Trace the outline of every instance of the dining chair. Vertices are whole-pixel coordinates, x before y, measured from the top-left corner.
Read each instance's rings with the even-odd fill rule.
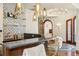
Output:
[[[62,47],[62,43],[63,39],[62,38],[57,36],[57,37],[53,39],[54,41],[53,45],[52,43],[50,44],[48,44],[48,50],[49,50],[53,51],[52,55],[54,56],[58,55],[58,51],[60,47],[61,48]],[[50,42],[51,42],[51,41],[50,40]]]

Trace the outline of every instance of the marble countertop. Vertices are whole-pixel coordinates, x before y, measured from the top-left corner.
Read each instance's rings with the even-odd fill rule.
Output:
[[[40,40],[39,42],[39,38],[33,38],[31,39],[19,40],[19,41],[7,42],[2,45],[5,47],[11,49],[16,48],[27,45],[31,44],[44,42],[44,40]],[[41,37],[40,39],[42,39]]]

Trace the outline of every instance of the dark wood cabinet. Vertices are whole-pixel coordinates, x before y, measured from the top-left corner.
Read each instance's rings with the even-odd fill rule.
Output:
[[[38,42],[29,43],[24,45],[18,46],[14,48],[8,48],[5,46],[3,46],[3,55],[6,56],[22,56],[23,52],[24,49],[36,46],[42,43],[43,42],[38,41]],[[29,40],[33,38],[36,38],[41,39],[41,35],[39,34],[34,34],[28,33],[24,33],[24,39],[19,39],[15,40],[11,39],[13,40],[8,40],[8,39],[3,41],[4,44],[10,42],[18,41],[22,40]],[[24,42],[25,42],[26,41],[24,41]],[[15,44],[16,44],[16,43],[15,42]]]
[[[21,47],[22,48],[10,49],[4,47],[3,52],[4,52],[4,56],[21,56],[23,52],[23,48]]]
[[[46,45],[44,44],[46,43],[40,41],[36,42],[29,44],[21,46],[20,46],[13,48],[8,48],[4,46],[3,49],[3,55],[6,56],[22,56],[23,52],[24,49],[31,48],[41,44],[42,44]],[[38,53],[38,52],[37,51],[37,53]]]

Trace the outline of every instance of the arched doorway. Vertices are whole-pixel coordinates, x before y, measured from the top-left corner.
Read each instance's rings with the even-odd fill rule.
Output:
[[[53,36],[53,24],[51,20],[47,19],[43,22],[43,26],[44,30],[43,28],[43,34],[45,38],[52,38]]]

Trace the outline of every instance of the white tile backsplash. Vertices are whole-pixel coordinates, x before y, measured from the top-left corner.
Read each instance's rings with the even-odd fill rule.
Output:
[[[9,18],[4,19],[4,30],[3,28],[4,34],[4,39],[8,32],[9,33],[12,35],[20,33],[24,33],[25,32],[26,22],[25,24],[26,20],[17,19],[11,18],[7,17]]]

